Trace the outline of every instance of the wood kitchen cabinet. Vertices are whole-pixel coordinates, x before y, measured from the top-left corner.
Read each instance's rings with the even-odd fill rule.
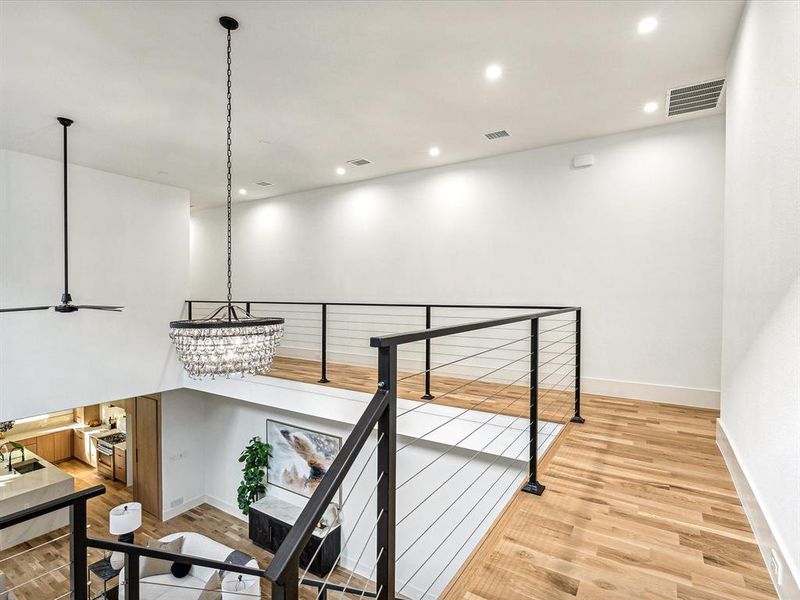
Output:
[[[63,461],[72,458],[73,454],[72,442],[73,440],[72,431],[68,429],[51,434],[54,440],[54,458],[55,462]]]
[[[37,437],[30,438],[19,440],[15,442],[25,447],[25,449],[30,451],[38,455],[38,448],[37,439]]]
[[[40,436],[37,437],[37,449],[35,452],[44,460],[50,462],[55,462],[55,438],[53,433],[48,435]]]
[[[115,446],[114,451],[114,479],[115,479],[127,485],[127,455],[126,450]]]

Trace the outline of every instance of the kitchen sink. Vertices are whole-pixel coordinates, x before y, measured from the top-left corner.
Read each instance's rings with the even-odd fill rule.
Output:
[[[24,474],[43,469],[46,467],[36,459],[29,459],[18,463],[12,467],[13,471],[19,474]]]

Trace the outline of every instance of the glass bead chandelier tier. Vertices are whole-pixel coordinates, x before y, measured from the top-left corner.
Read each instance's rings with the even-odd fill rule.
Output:
[[[256,318],[239,307],[231,305],[232,318],[212,316],[206,319],[174,321],[170,325],[170,336],[174,343],[178,357],[190,377],[197,378],[224,376],[228,377],[232,374],[253,375],[267,372],[271,366],[274,355],[283,335],[283,318]],[[229,308],[223,305],[218,311]]]
[[[270,369],[275,353],[283,335],[284,319],[275,317],[256,317],[232,303],[231,216],[232,166],[231,136],[231,31],[238,29],[238,22],[230,17],[220,17],[220,23],[227,31],[227,288],[227,303],[220,307],[211,315],[202,319],[171,321],[169,334],[175,346],[177,355],[190,377],[199,378],[238,375],[242,376],[266,373]]]

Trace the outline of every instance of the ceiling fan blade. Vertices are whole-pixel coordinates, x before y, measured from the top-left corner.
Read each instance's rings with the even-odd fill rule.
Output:
[[[74,305],[76,308],[81,309],[100,310],[121,312],[124,307],[120,306],[114,306],[92,305]]]
[[[29,307],[7,308],[4,309],[0,308],[0,312],[12,312],[31,311],[46,310],[54,307],[52,306],[36,306],[34,307]]]

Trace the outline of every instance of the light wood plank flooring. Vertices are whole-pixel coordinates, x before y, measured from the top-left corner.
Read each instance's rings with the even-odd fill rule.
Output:
[[[571,424],[545,458],[540,481],[548,487],[541,497],[518,493],[442,596],[449,600],[566,600],[570,599],[725,600],[752,600],[775,599],[776,595],[727,470],[715,442],[715,411],[586,395],[584,402],[585,425]]]
[[[541,462],[540,479],[548,488],[541,497],[518,493],[442,596],[448,600],[760,600],[777,598],[715,440],[716,411],[584,395],[582,412],[588,421],[582,425],[570,424]],[[246,523],[206,504],[162,524],[147,516],[136,538],[139,544],[183,529],[196,531],[255,556],[264,567],[272,556],[249,542]],[[108,509],[131,498],[126,487],[99,479],[93,470],[75,460],[60,465],[75,476],[78,488],[105,482],[109,493],[90,502],[91,536],[107,537]],[[14,583],[48,572],[66,557],[66,539],[0,564]],[[371,392],[376,388],[374,369],[330,365],[329,386]],[[67,570],[46,576],[17,592],[21,599],[47,600],[67,591]],[[278,358],[270,375],[314,383],[319,379],[318,362]],[[501,386],[490,386],[440,399],[441,403],[470,409]],[[564,394],[558,409],[540,418],[562,422],[571,416],[572,397]],[[500,401],[490,409],[526,417],[528,396],[507,408]],[[422,392],[422,383],[406,380],[400,396],[416,399]],[[434,378],[434,393],[454,388],[460,380]],[[343,583],[348,573],[339,570],[332,579]],[[0,552],[0,562],[20,549]],[[48,539],[44,536],[24,546],[31,547]],[[303,590],[303,598],[314,599],[314,592]],[[269,598],[269,588],[264,584],[262,598]]]
[[[255,557],[262,568],[266,568],[273,555],[249,541],[247,523],[209,505],[204,504],[165,522],[160,522],[144,512],[143,525],[136,533],[136,543],[145,546],[150,539],[157,539],[169,534],[182,531],[195,531]],[[68,532],[65,528],[0,553],[0,571],[7,573],[10,587],[42,575],[60,565],[67,564],[69,555],[68,539],[64,538],[37,548],[35,547]],[[108,513],[114,506],[131,500],[131,491],[118,482],[112,482],[97,475],[94,469],[77,460],[71,460],[57,465],[74,476],[76,490],[103,483],[107,489],[106,494],[89,501],[88,514],[91,537],[114,539],[108,532]],[[69,591],[69,570],[66,568],[42,577],[14,591],[20,600],[53,600]],[[331,582],[346,583],[350,573],[337,568],[331,578]],[[301,593],[302,600],[314,600],[317,590],[303,586]],[[269,581],[263,580],[262,585],[262,599],[270,599]],[[349,584],[363,590],[364,579],[354,576]],[[88,562],[102,558],[102,551],[91,549]],[[93,579],[91,588],[94,595],[102,590],[102,583]],[[17,558],[9,558],[20,552],[33,549]]]
[[[431,392],[434,397],[433,403],[461,408],[466,408],[527,418],[530,412],[530,405],[527,381],[523,380],[524,385],[512,385],[483,381],[470,382],[462,378],[442,376],[433,373],[431,379]],[[369,393],[377,391],[377,370],[373,368],[329,363],[327,371],[328,387],[340,388]],[[544,389],[539,390],[539,419],[552,422],[567,423],[574,413],[574,393]],[[268,376],[316,384],[320,377],[320,364],[316,361],[283,357],[276,357]],[[424,392],[424,376],[400,372],[398,376],[399,385],[398,392],[399,397],[414,400],[420,399]]]

